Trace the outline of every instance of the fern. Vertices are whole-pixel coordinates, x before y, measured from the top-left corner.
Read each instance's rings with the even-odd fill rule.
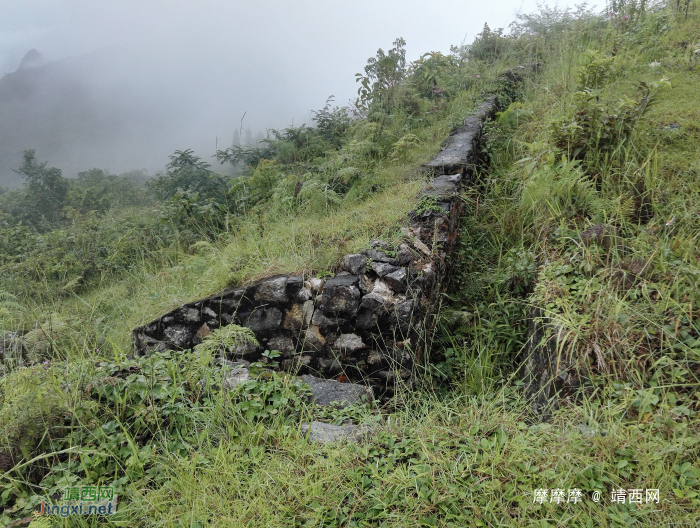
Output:
[[[317,179],[311,179],[304,183],[298,195],[298,199],[300,203],[308,212],[315,213],[327,213],[333,207],[341,202],[341,198],[336,192],[332,190],[328,184]]]
[[[526,215],[538,225],[551,220],[570,219],[575,217],[594,218],[599,218],[606,208],[606,202],[598,196],[594,182],[583,174],[577,167],[578,163],[565,161],[557,166],[546,165],[535,172],[525,185],[522,192],[521,205]]]
[[[244,349],[249,345],[260,346],[253,331],[249,328],[233,324],[214,330],[204,338],[203,342],[195,347],[198,352],[207,353],[218,356],[226,355],[226,351],[236,352]]]

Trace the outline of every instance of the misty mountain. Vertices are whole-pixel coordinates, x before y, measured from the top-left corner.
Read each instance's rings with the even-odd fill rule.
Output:
[[[247,111],[241,141],[261,138],[265,126],[277,125],[274,115],[293,115],[294,105],[271,60],[258,65],[260,71],[253,72],[254,65],[232,59],[225,75],[212,69],[210,64],[188,65],[186,61],[175,63],[153,50],[117,50],[112,49],[46,63],[35,49],[29,52],[18,69],[0,78],[0,186],[13,187],[21,184],[21,178],[12,170],[21,164],[22,149],[36,149],[38,158],[62,169],[67,178],[94,167],[104,168],[116,173],[136,169],[144,169],[153,172],[163,169],[170,153],[189,148],[216,166],[213,156],[217,146],[226,148],[234,139],[234,130],[238,131],[243,113]]]

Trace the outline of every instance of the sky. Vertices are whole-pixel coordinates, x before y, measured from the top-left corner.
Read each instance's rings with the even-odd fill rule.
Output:
[[[11,136],[10,124],[18,131],[24,148],[36,148],[39,159],[47,159],[70,175],[96,166],[117,172],[137,168],[162,170],[173,150],[191,148],[209,160],[217,147],[228,146],[245,113],[243,127],[256,131],[310,123],[311,110],[323,108],[327,96],[334,95],[338,104],[345,104],[356,95],[355,73],[361,72],[378,48],[389,49],[396,37],[404,37],[409,61],[428,51],[449,52],[450,46],[471,42],[487,22],[491,28],[507,27],[519,12],[536,11],[536,0],[355,0],[347,3],[328,0],[188,0],[0,0],[0,75],[12,76],[26,52],[36,48],[48,63],[59,64],[50,75],[30,81],[41,84],[24,103],[14,102],[26,88],[13,88],[14,99],[0,109],[0,138]],[[20,159],[19,145],[0,151],[0,185],[12,184],[12,176],[1,168]],[[87,101],[89,110],[68,111],[81,101]],[[95,123],[81,129],[80,116]],[[56,95],[61,86],[70,95]],[[576,4],[562,0],[560,7]],[[68,83],[65,72],[73,76]]]

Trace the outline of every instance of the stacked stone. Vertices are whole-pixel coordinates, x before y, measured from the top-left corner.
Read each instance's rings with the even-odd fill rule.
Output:
[[[430,197],[430,206],[410,213],[409,226],[403,230],[404,242],[395,247],[380,240],[371,241],[368,249],[342,257],[337,275],[326,280],[292,275],[273,276],[247,286],[227,289],[216,295],[183,305],[158,319],[133,331],[136,353],[146,354],[154,350],[188,350],[200,343],[212,330],[230,324],[249,327],[255,334],[260,346],[250,345],[227,352],[230,360],[265,361],[264,350],[275,350],[281,352],[280,367],[285,370],[331,378],[369,383],[378,395],[391,396],[398,382],[409,383],[414,366],[425,350],[438,304],[440,288],[446,273],[444,262],[457,241],[462,202],[459,194],[463,182],[471,177],[480,152],[478,147],[484,120],[493,116],[498,102],[494,95],[449,138],[446,146],[427,166],[430,173],[420,197]]]

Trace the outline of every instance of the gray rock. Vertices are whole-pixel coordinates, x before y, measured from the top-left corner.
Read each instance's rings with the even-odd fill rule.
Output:
[[[384,305],[387,300],[383,297],[375,293],[371,293],[364,296],[363,297],[359,306],[364,309],[373,310],[373,311]]]
[[[227,359],[220,357],[214,358],[214,363],[224,368],[233,369],[244,368],[248,368],[251,363],[245,360],[231,361]]]
[[[377,262],[382,262],[394,265],[398,265],[398,260],[395,258],[388,255],[382,251],[374,249],[365,250],[362,250],[362,254],[366,255],[370,260]]]
[[[464,125],[450,135],[447,146],[424,166],[431,168],[439,174],[453,174],[464,171],[473,161],[476,154],[475,149],[482,131],[484,121],[489,117],[493,116],[498,106],[498,98],[494,95],[484,102],[476,113],[465,119]]]
[[[379,313],[375,311],[366,309],[360,309],[355,319],[355,328],[362,331],[373,330],[378,330],[377,326],[379,321]]]
[[[332,314],[325,315],[320,310],[316,310],[313,315],[311,322],[311,324],[318,326],[320,328],[337,327],[342,325],[346,323],[348,319],[336,317]]]
[[[387,250],[391,250],[392,246],[388,243],[380,239],[372,239],[369,244],[370,248],[373,249]]]
[[[185,349],[190,348],[192,339],[195,332],[185,326],[175,325],[169,327],[164,330],[164,335],[168,343],[179,349]]]
[[[252,343],[246,343],[244,344],[238,344],[234,345],[231,349],[227,350],[227,356],[237,358],[245,357],[249,357],[253,356],[257,354],[259,350],[258,346]]]
[[[328,280],[324,286],[320,301],[319,308],[327,314],[334,314],[338,316],[344,316],[351,317],[355,315],[359,306],[360,296],[360,292],[357,286],[358,280],[357,276],[350,275],[341,277],[334,277]]]
[[[413,300],[407,300],[398,304],[397,304],[392,314],[391,319],[392,324],[398,327],[399,330],[404,333],[408,332],[410,327],[413,309]]]
[[[284,318],[283,326],[285,329],[297,332],[309,325],[314,311],[313,301],[309,300],[301,304],[294,304],[288,309]]]
[[[233,390],[234,388],[250,379],[250,372],[248,368],[243,367],[239,367],[225,372],[222,378],[222,389],[227,390]]]
[[[334,402],[339,403],[341,407],[362,402],[364,396],[371,399],[371,393],[367,386],[357,384],[347,383],[342,383],[309,375],[304,375],[299,378],[311,388],[313,402],[319,405],[327,406]]]
[[[319,327],[314,325],[310,325],[305,331],[304,334],[304,338],[303,345],[307,348],[320,349],[325,343],[325,338],[321,335]]]
[[[366,360],[368,364],[373,365],[378,365],[383,363],[384,361],[384,356],[378,351],[373,351],[368,355],[367,360]]]
[[[303,302],[310,301],[313,297],[312,291],[310,289],[303,287],[305,288],[300,289],[296,296],[296,300]]]
[[[284,360],[281,365],[283,370],[291,373],[297,372],[301,368],[310,365],[313,356],[306,354],[301,354],[289,359]]]
[[[396,257],[398,261],[400,266],[407,266],[413,259],[413,254],[410,249],[408,245],[402,243],[397,250]]]
[[[355,321],[356,328],[360,330],[366,330],[375,329],[378,323],[379,315],[383,312],[385,303],[386,301],[384,297],[374,293],[370,293],[362,298],[359,311]]]
[[[372,294],[381,298],[384,299],[384,303],[389,304],[396,304],[405,300],[405,296],[401,295],[397,295],[388,285],[384,280],[378,279],[375,282],[374,288],[372,290]]]
[[[406,268],[400,268],[395,271],[384,276],[385,281],[392,289],[398,293],[402,293],[406,292],[406,282],[407,272]]]
[[[282,320],[282,312],[278,309],[273,307],[271,308],[263,307],[255,310],[246,318],[242,317],[244,326],[246,326],[255,332],[255,333],[267,331],[272,331],[280,327]]]
[[[367,263],[367,256],[360,254],[350,254],[344,256],[342,260],[340,265],[343,270],[355,275],[359,275],[365,271]]]
[[[334,344],[334,347],[343,351],[352,352],[356,350],[361,349],[366,347],[361,338],[355,334],[341,334]]]
[[[291,338],[283,336],[276,336],[268,341],[267,346],[269,350],[275,350],[281,352],[285,357],[290,355],[295,352],[295,346],[293,341]]]
[[[312,278],[308,280],[308,285],[307,287],[313,292],[317,294],[321,292],[323,288],[324,284],[323,280],[322,280],[318,278]]]
[[[302,309],[302,313],[305,326],[310,326],[314,312],[314,305],[313,301],[308,301],[304,303]]]
[[[180,315],[181,319],[187,322],[191,322],[195,323],[200,321],[201,317],[200,310],[195,308],[189,307],[182,307],[180,310]]]
[[[285,293],[287,300],[302,300],[304,301],[309,299],[312,297],[305,298],[305,294],[301,294],[304,289],[304,284],[303,277],[299,276],[288,276],[285,289]]]
[[[374,280],[370,278],[367,274],[361,274],[358,278],[358,285],[361,292],[364,295],[371,293],[374,286]]]
[[[372,261],[369,265],[371,269],[381,277],[383,277],[388,274],[392,273],[400,269],[391,264],[386,263],[382,262],[376,262]]]
[[[308,438],[310,442],[331,443],[342,441],[353,442],[357,442],[368,433],[368,430],[364,427],[353,424],[349,424],[341,426],[337,426],[315,421],[311,423],[302,423],[301,430],[304,435],[308,434]]]
[[[426,184],[425,190],[422,195],[432,196],[439,199],[448,199],[458,193],[460,186],[461,175],[457,174],[452,176],[439,176],[433,179],[433,181]]]
[[[142,333],[136,332],[134,335],[134,340],[136,347],[135,352],[136,356],[147,356],[152,353],[163,352],[169,349],[168,343],[154,339]]]
[[[263,303],[272,303],[281,304],[287,302],[286,288],[288,277],[282,276],[265,280],[258,284],[256,290],[254,297],[256,301]]]
[[[321,368],[329,373],[334,373],[340,371],[342,367],[341,363],[337,359],[333,358],[334,359],[319,358],[318,363]]]

